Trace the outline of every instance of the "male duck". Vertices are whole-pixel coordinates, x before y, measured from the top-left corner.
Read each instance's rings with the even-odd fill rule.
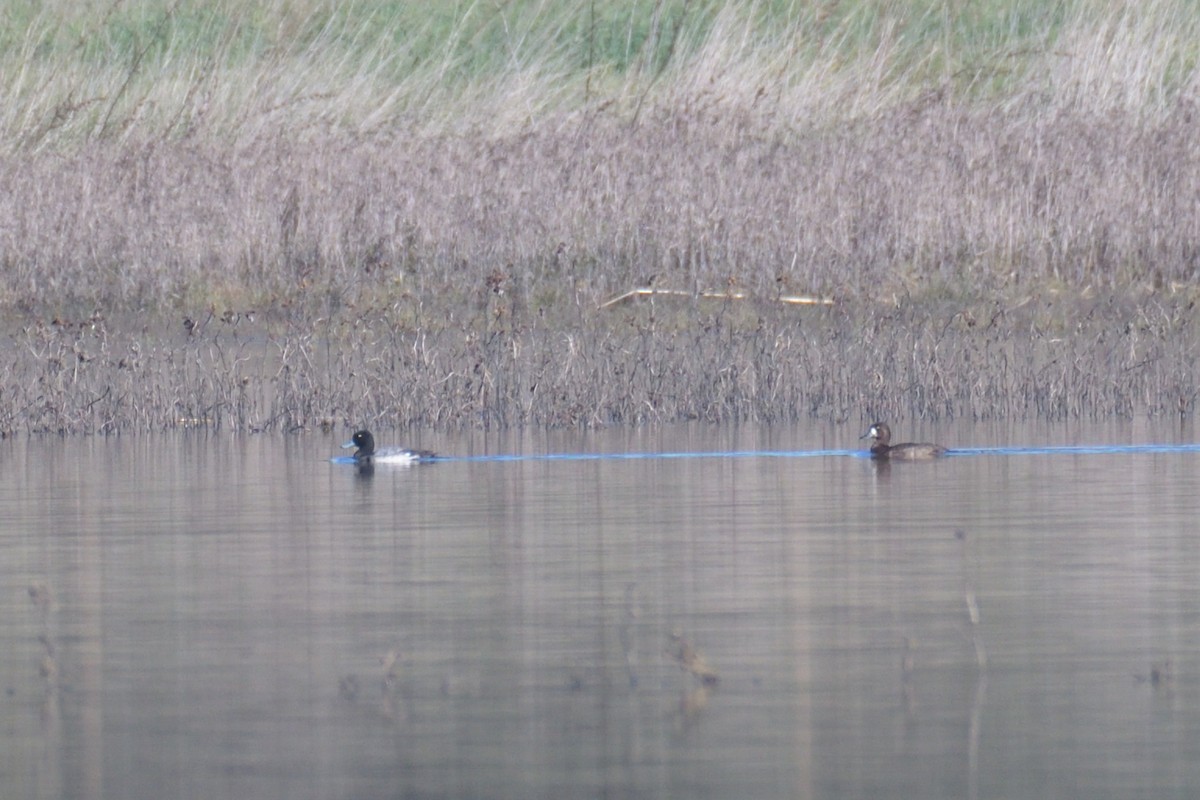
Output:
[[[894,445],[890,445],[891,431],[887,424],[880,422],[875,422],[861,438],[871,438],[873,442],[870,448],[871,458],[885,460],[925,460],[937,458],[946,455],[947,449],[941,445],[926,443],[903,443]]]
[[[343,448],[356,447],[353,457],[359,465],[380,463],[401,464],[414,464],[430,460],[436,457],[432,451],[407,449],[395,447],[385,447],[376,449],[373,436],[369,431],[364,429],[354,433],[351,439],[342,445]]]

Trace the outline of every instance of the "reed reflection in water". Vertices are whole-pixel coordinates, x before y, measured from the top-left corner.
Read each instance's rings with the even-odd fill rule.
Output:
[[[344,436],[232,437],[193,435],[0,441],[0,571],[6,599],[1,636],[0,782],[11,797],[662,796],[695,797],[1183,797],[1200,782],[1200,712],[1196,453],[954,456],[935,463],[880,466],[849,456],[442,463],[364,473],[326,461]],[[856,449],[859,429],[802,427],[537,434],[406,442],[458,454]],[[959,427],[911,433],[974,446],[1193,440],[1188,431]]]

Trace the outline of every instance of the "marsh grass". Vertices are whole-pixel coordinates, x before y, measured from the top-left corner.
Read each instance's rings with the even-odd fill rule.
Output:
[[[533,316],[514,322],[512,299],[504,297],[472,318],[429,328],[405,326],[389,310],[337,321],[320,319],[307,328],[269,324],[237,315],[211,316],[167,331],[112,325],[102,318],[28,326],[10,340],[11,357],[1,367],[0,433],[103,433],[197,427],[232,431],[301,430],[321,427],[410,425],[430,428],[625,425],[683,421],[776,423],[808,418],[839,422],[877,418],[1062,419],[1189,415],[1195,410],[1198,348],[1193,334],[1179,332],[1192,324],[1189,303],[1039,300],[1017,307],[900,308],[881,313],[809,308],[802,316],[772,305],[695,304],[685,325],[650,304],[591,319],[584,326],[546,326]],[[1064,332],[1050,329],[1067,311],[1077,322]]]
[[[1158,0],[1132,7],[1087,2],[873,3],[590,2],[558,0],[481,4],[117,2],[106,4],[10,4],[0,66],[0,301],[15,355],[5,366],[2,430],[101,431],[199,424],[242,429],[289,429],[326,423],[502,426],[909,416],[1092,416],[1190,412],[1194,402],[1200,167],[1196,129],[1198,13],[1182,0]],[[693,291],[736,289],[751,300],[640,303],[601,312],[603,300],[641,284]],[[835,309],[780,309],[771,299],[792,292],[836,297]]]

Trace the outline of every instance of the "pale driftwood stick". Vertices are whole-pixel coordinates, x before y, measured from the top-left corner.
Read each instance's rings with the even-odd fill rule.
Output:
[[[597,308],[604,309],[637,297],[647,296],[664,297],[697,297],[705,299],[740,300],[749,297],[742,291],[703,291],[696,293],[687,290],[649,287],[635,287],[600,304]],[[834,305],[834,300],[830,298],[801,295],[782,295],[777,298],[779,302],[791,305]]]

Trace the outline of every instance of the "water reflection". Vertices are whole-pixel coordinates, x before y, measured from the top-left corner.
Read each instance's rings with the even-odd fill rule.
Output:
[[[704,797],[852,796],[1184,796],[1200,779],[1194,643],[1197,639],[1196,453],[956,456],[933,463],[890,466],[850,457],[467,462],[362,470],[328,463],[335,438],[180,436],[0,441],[0,572],[10,600],[0,653],[5,708],[0,776],[12,797],[398,796],[589,797],[604,794]],[[451,439],[436,444],[448,454],[854,449],[858,431],[847,429],[683,429]],[[1125,431],[964,427],[938,433],[951,445],[987,447],[1126,441]],[[1141,441],[1188,441],[1179,431],[1150,431]]]

